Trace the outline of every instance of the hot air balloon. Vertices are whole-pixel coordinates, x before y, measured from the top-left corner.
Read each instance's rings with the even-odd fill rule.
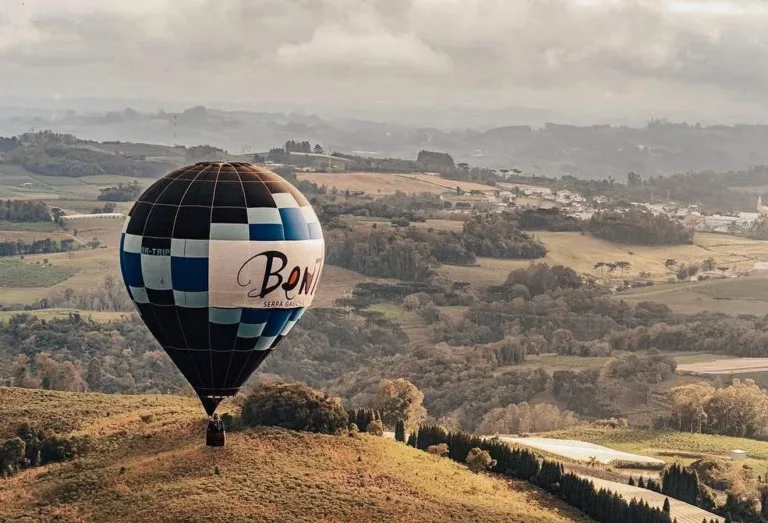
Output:
[[[124,224],[120,241],[120,267],[127,290],[142,320],[196,392],[206,412],[212,417],[222,399],[235,395],[250,376],[287,335],[311,303],[316,292],[324,261],[324,241],[319,220],[306,198],[291,184],[273,172],[253,164],[224,162],[201,162],[174,171],[151,185],[137,200]]]

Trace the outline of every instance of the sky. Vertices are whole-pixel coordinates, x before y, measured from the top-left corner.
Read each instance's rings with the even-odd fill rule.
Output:
[[[286,102],[321,107],[420,107],[434,111],[465,107],[493,110],[509,107],[537,108],[601,122],[621,114],[633,117],[684,117],[704,122],[768,121],[768,0],[167,0],[0,0],[0,99],[13,97],[70,98],[141,98],[205,104]]]

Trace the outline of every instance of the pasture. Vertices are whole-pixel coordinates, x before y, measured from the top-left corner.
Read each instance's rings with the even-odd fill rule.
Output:
[[[425,193],[440,194],[446,192],[455,192],[457,186],[466,191],[477,190],[492,194],[495,189],[491,186],[470,182],[450,180],[435,176],[410,173],[381,173],[347,172],[330,174],[322,173],[296,173],[299,179],[322,185],[342,191],[362,191],[373,196],[380,195],[393,194],[398,191],[408,193]]]
[[[747,314],[762,316],[768,313],[768,278],[764,274],[746,277],[713,280],[691,283],[664,284],[620,293],[616,296],[630,304],[646,300],[664,303],[678,313],[695,313],[706,311],[723,313],[732,315]]]
[[[672,259],[684,264],[699,263],[712,256],[719,266],[727,266],[733,271],[750,271],[756,259],[768,259],[768,242],[755,241],[715,234],[696,234],[696,245],[662,246],[657,247],[621,245],[576,232],[533,232],[549,250],[544,258],[533,260],[478,258],[476,266],[442,266],[439,273],[456,281],[467,281],[480,288],[501,284],[511,270],[542,262],[552,265],[568,266],[581,273],[601,276],[600,270],[593,269],[597,262],[628,261],[632,265],[624,272],[623,277],[637,277],[641,271],[649,273],[653,279],[665,279],[673,276],[664,265],[665,260]],[[633,300],[636,292],[637,300],[652,299],[644,296],[654,294],[661,289],[671,288],[681,292],[688,284],[674,284],[670,286],[655,286],[620,295],[621,299]],[[716,302],[714,298],[703,296],[700,304],[693,303],[692,309],[701,310],[707,305]],[[613,276],[618,279],[622,276],[618,270]],[[685,303],[691,300],[680,300]],[[707,284],[717,284],[713,281]],[[768,286],[768,277],[765,281]]]

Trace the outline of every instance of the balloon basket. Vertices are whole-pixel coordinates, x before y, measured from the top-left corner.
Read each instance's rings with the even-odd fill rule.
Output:
[[[206,432],[206,446],[211,447],[221,447],[225,446],[226,438],[226,433],[224,425],[222,421],[218,419],[214,420],[209,420]]]
[[[224,430],[215,432],[209,431],[206,434],[206,446],[211,447],[221,447],[225,446],[226,440],[226,434]]]

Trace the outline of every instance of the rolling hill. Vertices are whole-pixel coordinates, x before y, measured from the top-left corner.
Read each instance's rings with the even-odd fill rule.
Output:
[[[522,483],[470,473],[465,467],[383,438],[367,437],[325,436],[264,428],[230,434],[225,449],[210,449],[203,446],[203,419],[196,399],[170,396],[130,396],[66,393],[36,390],[0,388],[0,433],[7,437],[22,418],[74,434],[92,437],[91,451],[73,461],[28,470],[0,483],[0,521],[44,523],[50,521],[85,522],[225,522],[442,521],[576,522],[590,520],[549,496]]]

